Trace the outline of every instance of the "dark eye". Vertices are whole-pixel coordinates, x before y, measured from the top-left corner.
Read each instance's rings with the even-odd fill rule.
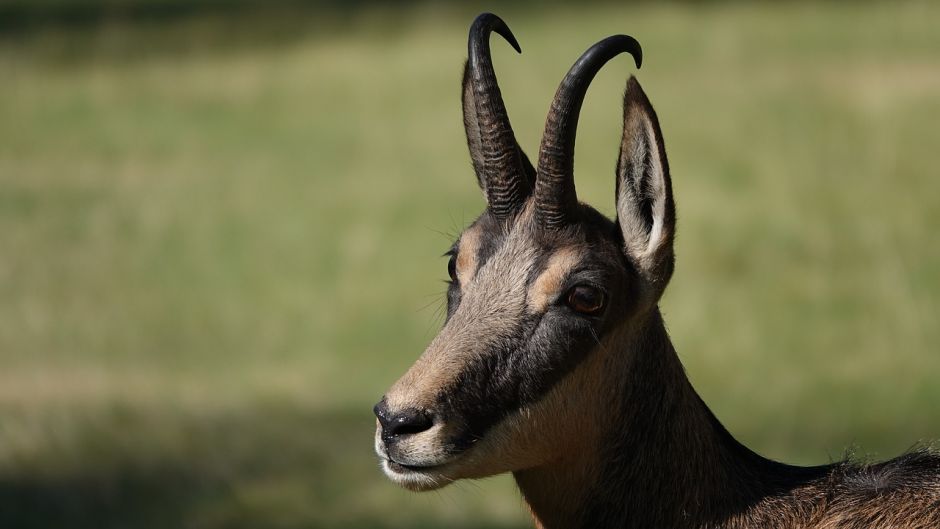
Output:
[[[576,312],[588,315],[592,315],[596,314],[603,308],[605,300],[604,293],[598,289],[587,285],[577,285],[569,290],[567,296],[567,305]]]
[[[448,273],[452,281],[457,282],[456,260],[457,258],[456,254],[451,254],[448,263]]]

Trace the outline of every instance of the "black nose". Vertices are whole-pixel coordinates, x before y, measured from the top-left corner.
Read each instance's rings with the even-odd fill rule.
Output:
[[[382,439],[387,445],[401,437],[422,432],[431,428],[434,423],[433,417],[427,412],[413,408],[409,408],[396,412],[391,412],[388,407],[385,398],[374,407],[374,412],[382,427]]]

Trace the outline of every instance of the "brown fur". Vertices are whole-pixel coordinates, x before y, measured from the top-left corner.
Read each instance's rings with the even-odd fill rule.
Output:
[[[548,407],[583,409],[587,418],[597,422],[586,436],[579,427],[565,428],[562,433],[577,439],[558,442],[558,447],[577,446],[577,450],[562,449],[545,457],[551,463],[514,473],[538,527],[658,527],[708,529],[778,528],[782,529],[940,528],[940,457],[922,449],[885,464],[860,466],[850,462],[805,469],[767,461],[736,443],[717,422],[690,386],[657,314],[637,327],[626,325],[602,343],[597,349],[598,362],[571,376],[601,376],[583,387],[561,386],[574,401],[566,406],[545,402]],[[611,459],[626,456],[631,463],[612,471]],[[648,402],[638,406],[637,398]]]

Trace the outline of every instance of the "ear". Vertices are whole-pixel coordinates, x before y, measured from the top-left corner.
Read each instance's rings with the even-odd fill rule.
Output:
[[[623,134],[617,168],[616,203],[618,222],[623,238],[625,252],[647,281],[650,292],[655,298],[659,297],[671,277],[674,266],[673,242],[675,231],[675,209],[667,160],[662,136],[657,117],[647,97],[635,78],[631,75],[626,87],[623,113],[624,123]]]
[[[475,103],[473,97],[473,90],[470,81],[469,63],[465,63],[462,84],[462,102],[463,120],[472,164],[480,187],[486,197],[486,184],[483,175],[482,133],[477,118]],[[529,188],[534,186],[536,171],[525,153],[517,143],[516,148],[523,167]]]

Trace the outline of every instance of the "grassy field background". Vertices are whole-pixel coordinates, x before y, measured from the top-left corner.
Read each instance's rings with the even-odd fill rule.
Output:
[[[422,350],[440,325],[446,263],[439,255],[484,206],[468,162],[460,121],[459,82],[469,23],[476,13],[494,6],[410,4],[405,9],[365,3],[352,10],[290,4],[276,8],[196,11],[176,16],[107,15],[80,22],[38,18],[0,30],[0,528],[89,528],[526,527],[526,514],[510,480],[500,477],[417,496],[397,489],[380,475],[373,454],[371,406]],[[864,456],[889,457],[940,431],[940,5],[929,0],[885,3],[688,3],[498,8],[523,45],[521,57],[494,39],[494,60],[517,135],[533,157],[550,99],[563,74],[582,50],[603,36],[626,31],[643,42],[646,61],[638,77],[657,108],[667,141],[680,214],[677,273],[662,303],[673,338],[695,386],[733,433],[766,456],[806,464],[838,459],[849,446]],[[592,85],[582,115],[576,163],[580,197],[612,214],[613,168],[620,131],[620,94],[633,65],[624,57],[609,64]]]

